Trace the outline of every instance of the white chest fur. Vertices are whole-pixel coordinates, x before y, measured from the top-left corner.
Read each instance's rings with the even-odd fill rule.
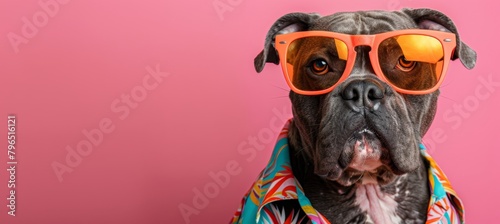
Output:
[[[379,224],[393,224],[401,223],[401,218],[397,215],[396,211],[397,207],[397,203],[394,199],[394,195],[392,195],[382,192],[378,184],[373,184],[364,184],[357,187],[356,192],[356,201],[357,203],[363,211],[367,212],[368,217],[367,221],[370,223]]]

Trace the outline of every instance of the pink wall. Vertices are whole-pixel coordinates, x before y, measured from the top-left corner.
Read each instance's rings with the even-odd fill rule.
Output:
[[[231,217],[245,191],[268,160],[273,142],[279,128],[290,115],[288,90],[278,66],[268,65],[262,74],[256,74],[253,68],[253,59],[262,48],[267,29],[279,16],[292,11],[318,12],[324,15],[339,11],[376,9],[391,10],[406,7],[430,7],[442,11],[454,19],[464,40],[478,52],[479,58],[476,69],[468,71],[457,61],[451,64],[444,86],[436,120],[426,138],[432,154],[440,164],[465,202],[468,223],[489,223],[500,218],[494,202],[500,198],[497,190],[500,150],[495,141],[500,139],[499,124],[500,77],[494,68],[498,21],[498,9],[492,2],[411,0],[299,1],[227,0],[193,1],[175,1],[21,0],[0,2],[0,118],[5,126],[0,128],[0,136],[7,137],[7,114],[15,114],[17,122],[16,138],[16,218],[8,215],[7,200],[0,200],[0,219],[2,223],[185,223],[178,207],[187,206],[196,207],[189,223],[226,223]],[[7,169],[0,171],[0,196],[9,197]],[[0,162],[7,166],[7,142],[1,140]],[[210,190],[207,201],[199,200],[196,191]],[[216,181],[211,177],[225,174],[231,178],[227,181]],[[237,151],[239,147],[255,149],[251,151]],[[54,166],[62,173],[59,179]],[[214,6],[226,9],[218,12]],[[85,156],[74,156],[77,151]]]

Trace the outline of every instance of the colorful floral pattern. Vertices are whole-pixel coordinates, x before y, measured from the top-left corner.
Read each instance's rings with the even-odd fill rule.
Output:
[[[290,164],[289,152],[287,135],[290,122],[289,120],[285,125],[279,136],[269,163],[261,173],[252,187],[244,197],[240,206],[236,212],[231,222],[233,224],[246,224],[257,223],[272,224],[290,224],[301,223],[327,224],[331,223],[317,211],[312,206],[309,200],[305,195],[300,185],[293,175]],[[447,178],[427,152],[424,146],[420,145],[421,153],[428,161],[430,165],[429,171],[429,175],[431,194],[426,224],[455,224],[464,222],[464,212],[462,203]],[[286,208],[278,204],[285,200],[293,200],[297,204],[292,208]]]

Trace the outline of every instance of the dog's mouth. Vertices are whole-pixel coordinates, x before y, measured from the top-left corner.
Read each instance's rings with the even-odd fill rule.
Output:
[[[374,132],[366,128],[358,132],[355,138],[355,142],[353,148],[353,157],[348,167],[360,171],[372,171],[376,169],[382,165],[380,159],[382,152],[381,153],[382,146],[379,141],[375,136]]]
[[[331,177],[325,176],[326,179],[337,182],[342,185],[347,186],[355,184],[379,184],[383,185],[389,183],[398,176],[390,170],[390,162],[388,149],[384,145],[378,135],[374,130],[365,127],[358,131],[354,132],[351,138],[345,144],[344,150],[339,159],[339,163],[342,171],[338,177]]]

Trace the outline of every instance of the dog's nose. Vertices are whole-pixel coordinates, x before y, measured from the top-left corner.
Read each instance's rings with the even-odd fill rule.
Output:
[[[362,112],[364,107],[371,111],[375,111],[379,108],[381,101],[384,97],[384,91],[382,86],[376,80],[366,79],[360,79],[358,80],[354,80],[347,84],[341,94],[341,96],[351,109],[357,112]]]

